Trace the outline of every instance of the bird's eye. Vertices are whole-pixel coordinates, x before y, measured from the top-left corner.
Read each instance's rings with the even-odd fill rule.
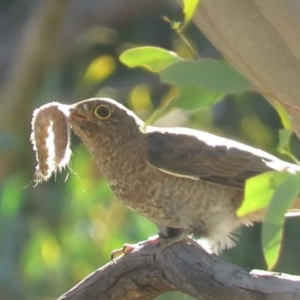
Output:
[[[106,119],[110,117],[111,116],[111,112],[110,108],[106,105],[100,105],[95,109],[94,113],[98,118],[102,119]]]

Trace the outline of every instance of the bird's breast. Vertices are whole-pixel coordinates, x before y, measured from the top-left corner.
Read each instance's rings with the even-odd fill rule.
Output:
[[[187,228],[193,226],[204,226],[206,231],[217,223],[224,216],[229,215],[234,218],[240,195],[237,191],[219,186],[210,184],[200,180],[199,181],[187,178],[178,177],[173,175],[164,173],[157,169],[147,164],[139,163],[126,165],[123,161],[123,171],[121,172],[117,165],[113,167],[107,175],[108,182],[116,196],[123,201],[133,210],[141,214],[158,225],[179,228]]]

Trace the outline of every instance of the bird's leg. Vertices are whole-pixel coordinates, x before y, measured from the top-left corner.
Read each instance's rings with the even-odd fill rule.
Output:
[[[160,234],[161,240],[156,251],[158,252],[162,251],[173,244],[183,242],[189,243],[197,248],[202,248],[196,241],[189,237],[188,238],[188,233],[186,230],[175,228],[165,227],[161,227],[160,230]]]
[[[168,247],[175,243],[185,242],[191,244],[197,248],[202,249],[202,248],[196,241],[189,237],[188,238],[188,233],[184,230],[175,228],[163,227],[159,227],[159,234],[149,237],[147,240],[141,241],[135,244],[131,244],[125,243],[122,248],[116,249],[111,252],[111,259],[114,263],[116,258],[125,255],[134,251],[137,251],[144,246],[154,244],[158,244],[156,251],[155,249],[155,254],[162,251]]]
[[[155,235],[150,237],[146,240],[133,244],[129,244],[127,243],[123,245],[123,247],[112,251],[111,254],[111,259],[114,263],[116,257],[119,257],[138,250],[144,246],[146,245],[153,244],[157,243],[159,248],[162,250],[174,243],[180,242],[182,239],[186,237],[181,229],[173,228],[158,226],[159,232],[159,233]]]
[[[111,259],[114,263],[115,262],[115,258],[120,256],[125,255],[134,251],[136,251],[146,245],[158,243],[161,241],[161,237],[157,234],[148,238],[147,240],[141,241],[135,244],[131,244],[125,243],[122,248],[117,249],[112,251],[111,254]]]
[[[188,243],[198,248],[202,249],[202,248],[196,241],[189,237],[188,237],[186,233],[181,233],[181,234],[177,236],[172,238],[162,239],[160,241],[158,247],[156,251],[158,252],[162,251],[173,244],[183,242]]]

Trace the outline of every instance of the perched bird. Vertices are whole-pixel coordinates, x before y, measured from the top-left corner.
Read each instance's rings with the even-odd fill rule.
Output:
[[[158,226],[160,240],[168,244],[182,240],[191,235],[196,238],[206,238],[212,246],[212,251],[216,253],[223,249],[234,245],[231,234],[242,224],[249,225],[253,222],[262,220],[264,216],[264,211],[257,211],[241,218],[237,217],[236,211],[242,203],[245,180],[260,173],[272,170],[283,170],[291,172],[300,171],[300,167],[283,161],[261,150],[224,138],[200,131],[184,128],[161,128],[149,126],[144,130],[144,123],[132,112],[116,101],[106,98],[92,98],[75,104],[71,106],[68,122],[73,130],[80,138],[93,156],[98,167],[107,180],[114,193],[118,198],[126,203],[128,207],[146,217]]]

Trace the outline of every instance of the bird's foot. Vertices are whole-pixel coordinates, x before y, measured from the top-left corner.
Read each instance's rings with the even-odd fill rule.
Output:
[[[137,251],[141,248],[146,245],[158,243],[160,243],[161,239],[158,234],[150,237],[147,240],[141,241],[135,244],[129,244],[127,243],[123,245],[123,247],[112,251],[111,254],[111,259],[115,264],[115,258],[120,257],[129,253],[134,252],[132,251]]]
[[[118,258],[122,257],[122,256],[132,252],[137,251],[144,246],[158,243],[157,249],[155,251],[154,257],[155,259],[157,253],[161,252],[168,247],[176,243],[178,243],[183,242],[188,243],[199,249],[202,249],[201,245],[199,245],[196,241],[182,233],[182,234],[179,235],[173,238],[162,238],[158,235],[155,235],[150,237],[146,240],[133,244],[129,244],[127,243],[123,245],[123,247],[112,251],[111,254],[111,258],[112,262],[116,263],[116,258]]]
[[[161,239],[161,240],[156,251],[156,252],[160,252],[162,251],[173,244],[183,242],[188,243],[194,246],[194,247],[202,249],[202,247],[194,240],[186,235],[186,233],[182,233],[175,237],[171,238]]]

